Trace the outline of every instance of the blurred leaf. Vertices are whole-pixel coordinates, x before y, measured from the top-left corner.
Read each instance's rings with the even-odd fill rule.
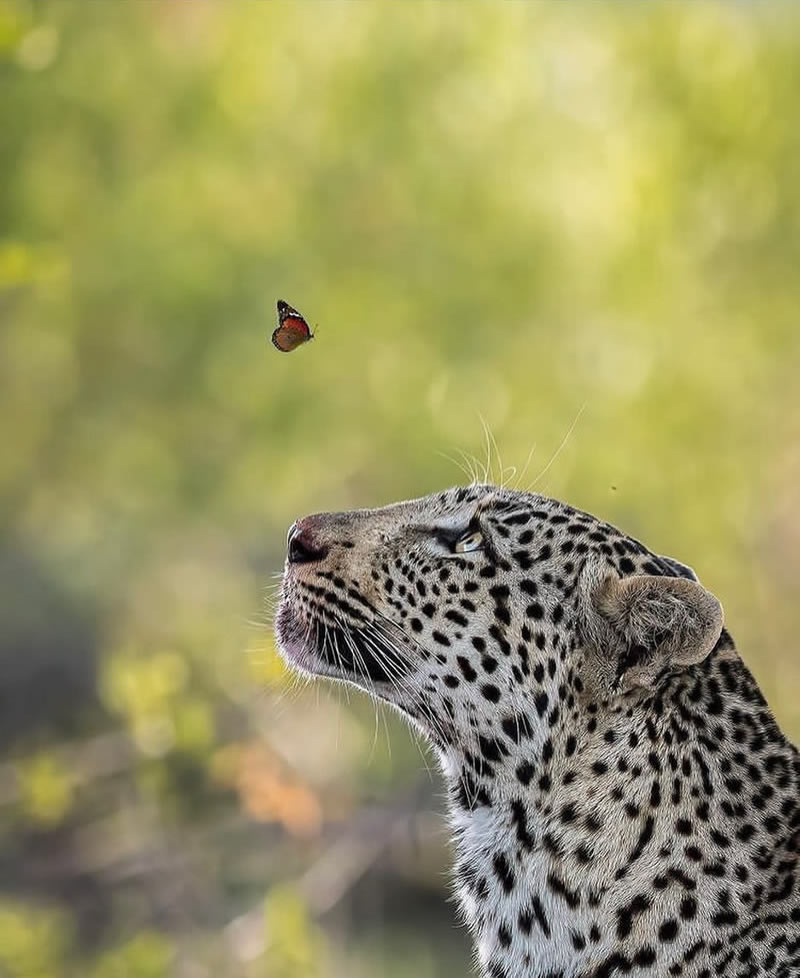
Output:
[[[152,932],[142,932],[130,941],[121,946],[102,955],[92,969],[90,978],[170,978],[174,974],[173,969],[174,951],[169,941],[162,936]]]
[[[220,782],[235,788],[244,811],[254,820],[281,823],[288,832],[302,838],[318,835],[322,820],[321,806],[313,791],[288,770],[283,762],[263,744],[255,743],[233,745],[218,751],[212,760],[212,772]]]
[[[304,902],[300,896],[289,887],[275,887],[268,893],[265,903],[266,948],[264,958],[266,967],[265,978],[313,978],[321,973],[325,951],[322,936],[311,920]]]
[[[46,825],[53,825],[61,821],[73,805],[73,786],[70,774],[59,765],[52,755],[42,754],[18,766],[18,776],[20,784],[21,802],[24,810],[33,821]]]
[[[62,978],[70,949],[72,936],[64,914],[55,911],[4,901],[0,905],[0,973],[11,978]]]

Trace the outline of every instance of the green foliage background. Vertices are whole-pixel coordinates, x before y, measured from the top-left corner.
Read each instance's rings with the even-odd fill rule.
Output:
[[[190,2],[42,3],[0,0],[0,737],[0,975],[16,978],[263,978],[438,978],[468,971],[468,941],[445,897],[447,856],[438,785],[419,746],[396,720],[337,690],[293,690],[274,653],[263,587],[281,567],[285,527],[306,511],[378,504],[466,480],[449,456],[487,456],[482,418],[493,433],[493,473],[571,500],[692,565],[724,602],[729,624],[788,733],[800,733],[798,634],[800,370],[799,19],[797,5],[690,4],[606,5]],[[268,344],[278,296],[298,305],[319,328],[315,343],[283,357]]]

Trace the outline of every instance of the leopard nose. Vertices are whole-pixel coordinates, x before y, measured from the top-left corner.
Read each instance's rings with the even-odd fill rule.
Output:
[[[318,529],[314,524],[313,518],[309,517],[295,522],[290,528],[287,537],[287,555],[289,563],[309,563],[323,559],[330,549],[322,543]]]

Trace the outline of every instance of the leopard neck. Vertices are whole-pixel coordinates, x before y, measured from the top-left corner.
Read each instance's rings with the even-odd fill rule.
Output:
[[[681,945],[699,946],[698,954],[709,954],[708,929],[742,926],[751,918],[755,890],[751,866],[729,866],[725,850],[760,833],[740,797],[747,777],[759,777],[750,757],[783,740],[754,682],[730,643],[718,649],[709,660],[666,683],[661,692],[613,712],[582,703],[579,723],[507,738],[503,744],[488,731],[477,735],[477,749],[450,753],[444,758],[456,844],[456,883],[462,907],[475,937],[484,974],[493,978],[535,978],[551,974],[594,976],[630,943],[626,967],[645,973],[669,951],[670,939],[682,931]],[[664,939],[665,948],[634,940],[646,919]],[[749,800],[767,812],[779,802],[766,791]]]

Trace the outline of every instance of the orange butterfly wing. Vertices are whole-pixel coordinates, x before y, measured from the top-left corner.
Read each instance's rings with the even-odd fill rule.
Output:
[[[277,304],[279,324],[272,334],[272,342],[275,347],[282,352],[291,352],[299,346],[313,338],[313,334],[304,317],[295,309],[280,299]]]

